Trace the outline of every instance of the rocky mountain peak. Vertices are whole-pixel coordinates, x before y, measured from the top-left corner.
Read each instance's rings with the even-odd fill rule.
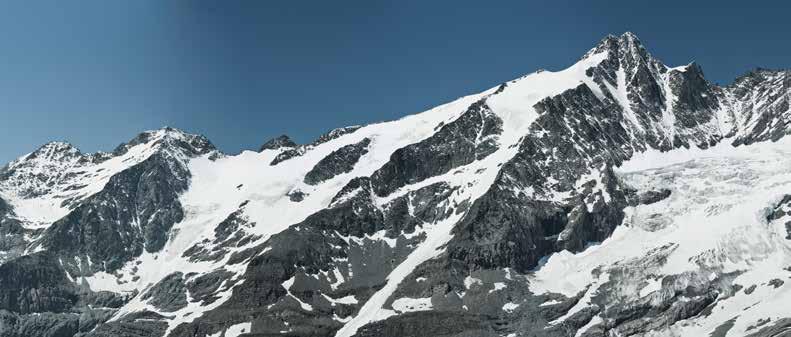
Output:
[[[46,143],[34,151],[11,162],[0,169],[0,190],[15,190],[17,195],[25,197],[35,197],[47,193],[54,181],[67,170],[80,164],[86,157],[75,147],[68,143],[59,141]]]
[[[216,147],[205,137],[201,135],[188,133],[176,128],[169,127],[165,127],[160,129],[146,131],[139,134],[128,142],[120,145],[113,151],[113,156],[121,155],[127,152],[131,148],[142,144],[151,147],[156,147],[156,150],[164,150],[167,152],[175,154],[182,154],[190,157],[216,151]]]
[[[40,175],[52,170],[61,169],[72,165],[76,162],[83,158],[83,154],[75,147],[69,143],[60,141],[55,141],[44,144],[34,151],[11,162],[0,170],[0,177],[7,177],[15,172],[19,170],[30,171]]]
[[[650,57],[650,55],[638,37],[634,34],[630,32],[626,32],[619,36],[609,35],[604,38],[594,47],[587,52],[583,57],[583,59],[599,53],[606,52],[611,56],[618,57],[627,57],[640,59],[644,59]]]
[[[278,136],[269,140],[262,145],[259,151],[270,150],[274,150],[285,147],[295,147],[298,145],[288,136],[284,134],[279,136]]]
[[[752,70],[741,76],[737,77],[730,87],[745,86],[753,86],[767,83],[774,85],[784,86],[786,88],[791,87],[791,70],[781,70],[761,68],[757,68]]]
[[[52,141],[54,142],[49,142],[43,145],[36,150],[21,159],[25,161],[37,160],[38,161],[52,161],[56,162],[71,161],[82,156],[82,154],[79,149],[67,142],[59,141]]]

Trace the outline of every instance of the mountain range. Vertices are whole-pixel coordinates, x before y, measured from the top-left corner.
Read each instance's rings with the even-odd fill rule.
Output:
[[[721,87],[706,80],[700,64],[669,67],[653,57],[633,33],[606,37],[566,70],[536,72],[396,121],[335,129],[304,145],[282,135],[266,142],[257,150],[231,155],[221,152],[207,138],[169,127],[144,132],[110,152],[86,154],[66,142],[50,142],[0,168],[0,337],[189,337],[355,337],[445,337],[744,336],[762,337],[791,335],[791,285],[784,284],[791,274],[791,136],[791,71],[756,69]]]

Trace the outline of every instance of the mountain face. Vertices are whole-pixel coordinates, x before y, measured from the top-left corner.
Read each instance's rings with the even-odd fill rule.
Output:
[[[268,141],[257,150],[226,156],[203,137],[168,128],[143,133],[109,153],[84,154],[65,142],[52,142],[0,168],[0,337],[123,336],[250,336],[382,337],[409,336],[782,336],[791,328],[789,277],[791,273],[791,171],[791,77],[791,72],[757,69],[722,88],[707,81],[699,64],[671,68],[654,58],[632,33],[606,37],[572,66],[559,72],[540,71],[397,121],[336,129],[307,144],[297,144],[285,135]]]

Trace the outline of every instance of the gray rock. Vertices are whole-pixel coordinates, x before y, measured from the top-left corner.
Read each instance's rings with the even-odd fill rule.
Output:
[[[97,271],[114,271],[124,263],[140,255],[144,251],[155,252],[161,249],[167,240],[169,231],[173,224],[182,220],[184,215],[178,196],[189,187],[190,173],[178,157],[182,155],[197,155],[214,149],[209,145],[198,143],[203,147],[170,148],[174,153],[163,151],[154,154],[140,163],[110,178],[103,190],[89,197],[66,216],[53,224],[45,231],[37,244],[46,249],[59,255],[72,275],[89,275]],[[83,263],[88,260],[103,262],[101,264],[87,265]],[[140,135],[138,141],[144,141],[147,136]],[[178,146],[192,146],[187,143]],[[121,151],[127,147],[120,147]]]
[[[276,150],[284,147],[289,148],[297,147],[297,144],[293,141],[286,135],[281,135],[267,141],[260,147],[259,151],[270,150]]]
[[[189,292],[191,298],[195,301],[200,301],[204,304],[209,304],[218,299],[216,292],[225,281],[231,278],[234,274],[223,269],[218,269],[190,280],[187,282],[186,287]]]
[[[279,153],[270,163],[271,166],[275,166],[281,162],[297,157],[301,156],[308,150],[304,147],[297,147],[295,148],[290,148]]]
[[[320,136],[310,144],[314,146],[322,144],[331,140],[333,140],[345,135],[353,133],[362,127],[358,125],[350,126],[338,128],[332,130]]]
[[[141,298],[158,309],[164,312],[173,312],[186,307],[187,301],[186,286],[185,288],[183,273],[179,272],[175,272],[165,277],[143,294]]]
[[[784,281],[776,278],[769,281],[768,284],[769,285],[775,288],[777,288],[781,287],[784,283]]]
[[[34,231],[26,229],[19,220],[17,220],[12,207],[4,200],[0,197],[0,265],[8,260],[16,257],[20,255],[24,252],[25,248],[29,242],[25,237],[35,237]]]
[[[672,190],[666,189],[662,189],[658,191],[648,191],[644,192],[639,195],[639,204],[650,204],[658,202],[665,199],[670,196]]]
[[[56,259],[51,253],[44,252],[22,256],[0,265],[0,309],[8,310],[13,312],[22,314],[44,312],[64,312],[77,303],[79,290],[68,279],[63,268],[58,263]]]
[[[84,337],[162,337],[167,329],[167,322],[158,321],[140,320],[142,321],[128,322],[110,322],[99,326],[94,330],[84,335]]]
[[[772,325],[766,326],[762,328],[758,331],[747,336],[748,337],[784,337],[789,335],[789,331],[791,331],[791,318],[783,318],[775,321]]]
[[[304,179],[305,184],[316,185],[324,181],[332,178],[338,175],[352,171],[359,158],[368,152],[368,146],[370,143],[370,138],[366,138],[357,143],[344,146],[334,151],[324,158],[319,161],[306,175]]]
[[[473,104],[456,120],[441,127],[439,131],[430,137],[422,141],[397,150],[390,156],[390,160],[370,177],[377,195],[384,196],[405,185],[414,183],[430,177],[448,172],[452,169],[485,157],[492,153],[497,147],[497,135],[502,132],[502,121],[491,111],[483,99]]]

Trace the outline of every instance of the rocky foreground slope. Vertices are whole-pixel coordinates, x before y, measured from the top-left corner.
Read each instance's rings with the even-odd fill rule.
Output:
[[[398,121],[336,129],[307,144],[297,144],[284,136],[268,141],[256,152],[224,155],[203,137],[168,128],[145,132],[110,153],[84,154],[67,143],[51,143],[0,168],[0,336],[206,336],[219,337],[244,336],[456,336],[781,336],[791,330],[791,287],[791,151],[791,72],[755,69],[724,88],[708,82],[698,64],[670,68],[653,58],[633,34],[607,37],[566,70],[537,72]]]

